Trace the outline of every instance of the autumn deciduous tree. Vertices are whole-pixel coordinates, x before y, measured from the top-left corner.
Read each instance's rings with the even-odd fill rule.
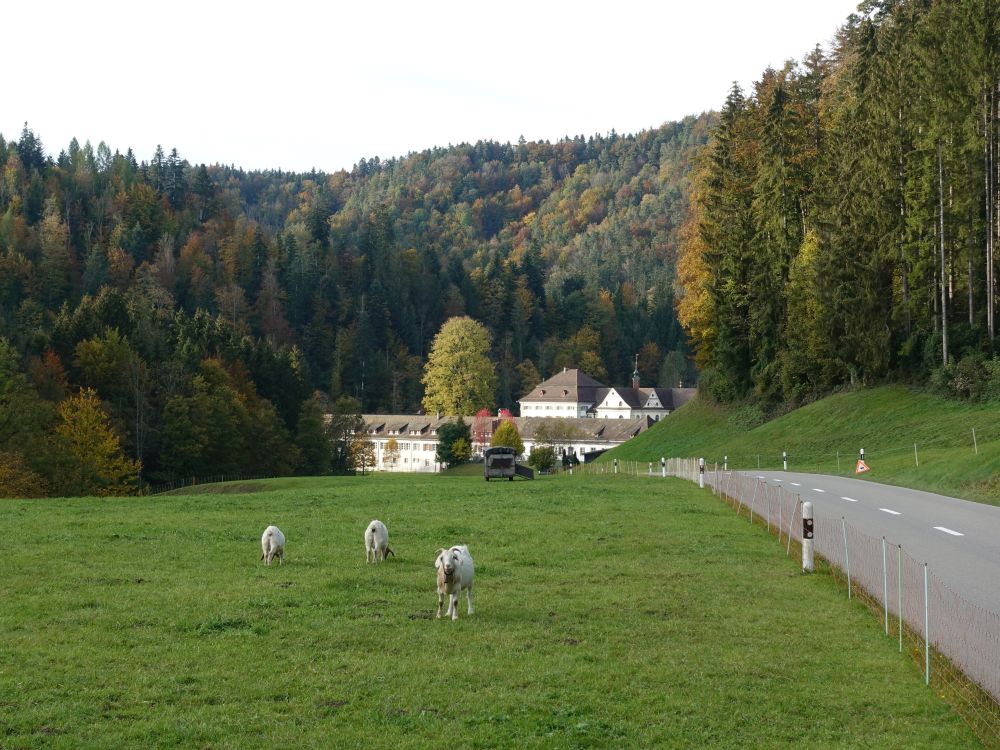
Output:
[[[353,438],[351,445],[351,457],[355,468],[360,468],[363,476],[368,468],[372,468],[375,464],[376,456],[374,444],[365,433],[360,433]]]
[[[44,479],[25,465],[23,458],[20,453],[12,452],[0,452],[0,498],[32,498],[45,496],[47,489]]]
[[[398,443],[394,437],[390,437],[385,446],[383,457],[383,462],[391,468],[394,468],[399,459],[400,451]]]
[[[524,448],[523,442],[513,421],[508,420],[504,420],[498,427],[493,434],[491,441],[491,447],[504,446],[514,448],[517,455],[523,454]]]
[[[438,412],[455,415],[474,414],[478,409],[493,405],[497,371],[487,355],[490,349],[490,334],[483,325],[468,317],[456,317],[446,321],[435,338],[422,381],[425,387],[424,407],[427,412]]]
[[[140,462],[126,457],[108,416],[102,408],[96,393],[91,389],[84,389],[59,404],[60,423],[56,428],[57,439],[64,444],[63,454],[66,464],[60,476],[60,489],[68,494],[106,496],[127,494],[135,487],[141,466]]]

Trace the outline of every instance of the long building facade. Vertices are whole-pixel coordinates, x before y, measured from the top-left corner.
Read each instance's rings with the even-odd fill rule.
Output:
[[[637,373],[633,374],[633,382],[630,388],[605,386],[579,370],[565,369],[541,383],[520,400],[521,416],[462,417],[471,428],[473,455],[480,455],[488,445],[493,432],[505,418],[513,421],[524,444],[524,452],[526,456],[539,444],[552,445],[559,456],[573,456],[575,460],[582,461],[623,443],[637,435],[693,397],[695,388],[640,388]],[[437,472],[442,468],[437,459],[438,431],[442,425],[457,420],[456,416],[362,414],[368,437],[375,447],[375,469],[386,471],[411,472]]]
[[[524,455],[529,455],[535,446],[541,443],[553,446],[558,456],[572,455],[576,461],[585,461],[590,457],[623,443],[655,423],[649,417],[634,417],[610,420],[589,418],[505,417],[486,418],[462,417],[473,430],[473,453],[480,456],[489,443],[493,432],[504,419],[513,421],[524,444]],[[443,469],[436,459],[438,431],[442,425],[457,420],[456,416],[398,415],[368,415],[362,415],[368,437],[375,447],[375,470],[409,472],[436,472]],[[395,450],[388,450],[391,441],[395,441]]]

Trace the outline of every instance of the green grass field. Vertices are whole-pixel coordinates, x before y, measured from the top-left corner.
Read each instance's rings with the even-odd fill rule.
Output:
[[[742,520],[713,495],[676,480],[563,476],[511,483],[461,477],[385,476],[244,483],[238,491],[142,498],[6,501],[4,515],[18,542],[6,548],[0,615],[0,748],[434,748],[785,748],[969,748],[978,744],[961,720],[924,685],[918,671],[861,604],[850,603],[826,575],[805,576],[772,537]],[[467,542],[476,562],[476,613],[453,622],[435,619],[435,549]],[[377,566],[365,564],[361,535],[373,516],[386,521],[397,557]],[[280,526],[288,538],[285,566],[259,563],[259,535],[269,522]]]
[[[697,398],[645,432],[601,458],[658,462],[660,457],[705,457],[711,467],[728,455],[730,467],[741,469],[780,469],[783,450],[788,452],[790,470],[853,476],[859,449],[864,447],[870,472],[860,477],[873,481],[906,486],[1000,505],[1000,405],[965,404],[899,386],[888,386],[837,394],[751,429],[746,428],[746,412],[710,405]]]

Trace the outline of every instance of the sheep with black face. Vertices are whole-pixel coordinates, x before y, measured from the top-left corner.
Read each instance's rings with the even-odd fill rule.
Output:
[[[447,549],[439,549],[436,557],[438,604],[436,617],[441,618],[444,597],[448,596],[447,616],[454,620],[458,619],[457,610],[460,593],[465,590],[467,594],[468,614],[473,614],[473,587],[474,565],[473,560],[466,545],[458,545]]]

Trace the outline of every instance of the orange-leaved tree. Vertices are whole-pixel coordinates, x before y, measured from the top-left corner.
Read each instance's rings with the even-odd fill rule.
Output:
[[[136,487],[141,463],[126,456],[116,433],[94,390],[87,387],[59,404],[60,422],[56,428],[57,439],[64,464],[61,474],[59,490],[65,494],[106,496],[127,494]]]

